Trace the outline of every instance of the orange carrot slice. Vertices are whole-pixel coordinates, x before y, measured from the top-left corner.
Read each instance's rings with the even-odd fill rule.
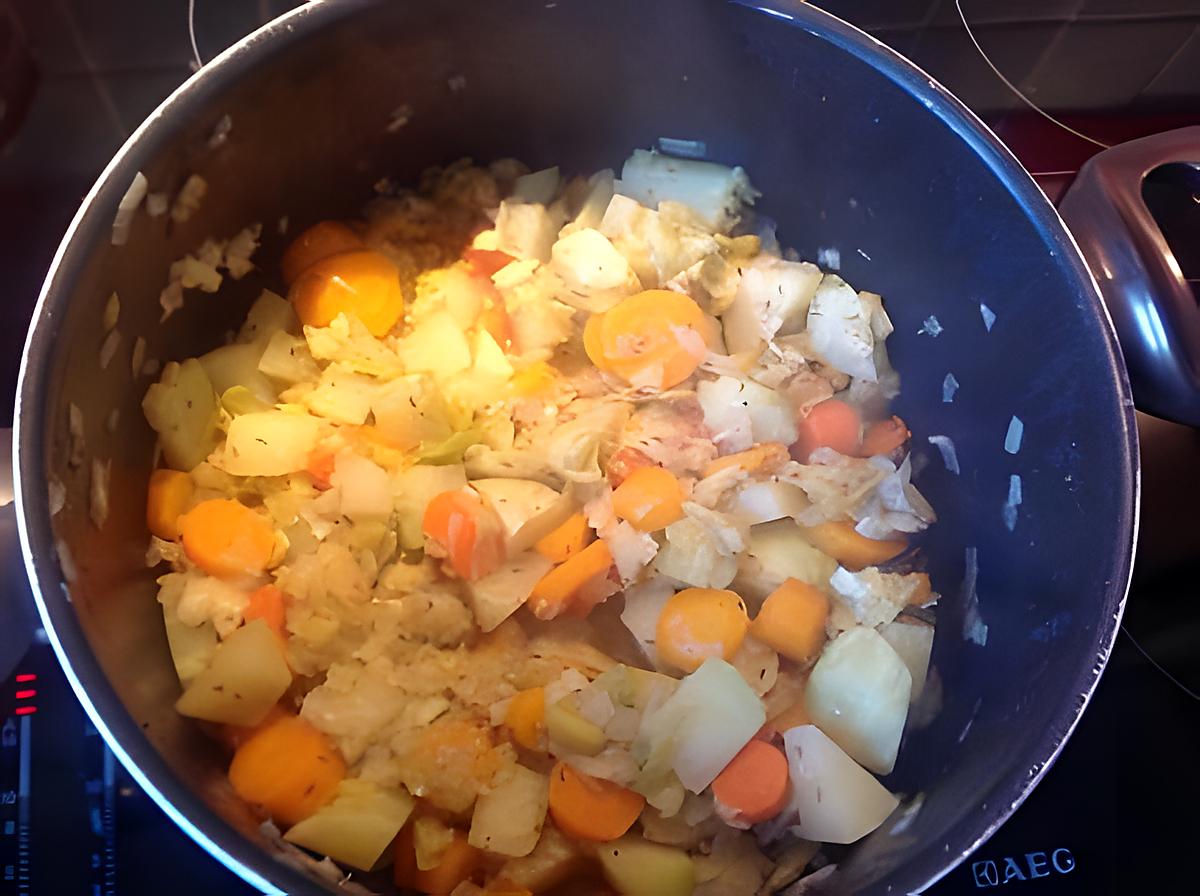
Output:
[[[813,586],[790,577],[767,597],[750,626],[750,634],[784,656],[797,662],[807,662],[815,657],[824,643],[826,634],[825,629],[829,614],[829,598]]]
[[[803,528],[805,538],[817,549],[838,561],[841,565],[853,571],[880,564],[896,557],[907,548],[907,542],[902,539],[881,540],[871,539],[858,533],[850,521],[833,521]]]
[[[538,552],[556,564],[564,562],[581,551],[594,539],[594,533],[588,524],[585,514],[579,512],[574,514],[558,527],[537,542],[534,547]]]
[[[174,540],[180,536],[180,519],[194,492],[194,485],[189,473],[166,469],[156,469],[151,473],[147,496],[147,526],[152,534],[165,540]]]
[[[786,806],[790,796],[788,765],[786,757],[779,748],[763,740],[756,739],[748,742],[713,781],[712,790],[720,811],[722,807],[734,820],[747,824],[756,824],[773,818]]]
[[[668,290],[647,290],[625,299],[604,313],[589,343],[585,330],[585,346],[593,363],[618,375],[633,385],[665,389],[677,385],[692,374],[706,354],[703,312],[690,297]]]
[[[505,559],[504,536],[503,526],[495,512],[484,504],[474,492],[463,490],[440,493],[427,505],[422,524],[423,532],[436,548],[435,553],[447,557],[453,570],[464,580],[474,581],[497,569]]]
[[[543,687],[534,687],[519,692],[512,698],[505,713],[504,724],[509,730],[517,744],[529,750],[538,750],[540,746],[541,733],[544,726],[545,710],[545,692]]]
[[[645,797],[635,792],[610,781],[589,776],[560,761],[551,770],[549,789],[549,811],[557,827],[569,836],[584,840],[604,842],[614,840],[626,833],[637,819],[645,805]]]
[[[281,638],[286,638],[285,620],[286,612],[285,596],[283,591],[273,584],[266,584],[250,593],[247,606],[243,613],[244,622],[249,622],[255,619],[263,619],[275,634]]]
[[[288,716],[261,728],[241,745],[235,753],[229,771],[229,778],[234,790],[242,799],[259,806],[281,826],[290,826],[313,814],[332,798],[346,772],[346,766],[339,753],[326,736],[307,721],[295,716]]]
[[[688,588],[672,596],[664,605],[656,624],[655,647],[661,659],[684,672],[692,672],[711,656],[730,661],[741,645],[749,626],[745,604],[733,591],[698,588]]]
[[[362,239],[346,225],[340,222],[328,220],[316,223],[298,235],[289,245],[283,254],[280,265],[284,282],[290,286],[308,267],[331,256],[365,248]]]
[[[235,578],[260,574],[267,568],[275,548],[276,541],[274,527],[268,519],[233,499],[209,499],[197,505],[180,518],[180,527],[184,549],[190,560],[207,573],[222,578]]]
[[[288,296],[301,322],[310,326],[325,327],[342,312],[357,317],[372,335],[383,338],[400,318],[405,306],[397,267],[389,258],[377,252],[364,250],[330,256],[311,265],[293,282]]]
[[[888,455],[902,446],[907,442],[911,434],[901,418],[894,416],[888,420],[875,422],[868,427],[859,450],[860,456],[869,457],[880,455]]]
[[[596,540],[545,575],[535,586],[527,602],[530,609],[538,618],[545,620],[555,618],[568,609],[576,597],[597,579],[606,577],[613,564],[612,554],[604,541]]]
[[[680,483],[670,471],[658,466],[650,466],[633,470],[612,494],[612,506],[617,516],[627,521],[635,528],[645,533],[662,529],[682,518],[684,493]]]
[[[812,452],[821,447],[828,447],[844,455],[857,455],[860,445],[862,424],[858,411],[847,403],[833,398],[817,403],[807,415],[798,421],[798,439],[791,449],[792,456],[801,463],[807,463]]]
[[[654,460],[637,448],[627,446],[618,449],[609,459],[606,465],[605,472],[610,484],[613,489],[618,488],[632,472],[640,468],[656,466]]]

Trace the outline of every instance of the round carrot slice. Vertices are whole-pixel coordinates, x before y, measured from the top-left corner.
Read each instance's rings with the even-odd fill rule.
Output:
[[[200,503],[178,519],[184,550],[189,559],[207,573],[224,579],[258,575],[266,569],[272,557],[276,542],[274,527],[268,519],[235,500],[229,499],[210,499]]]
[[[713,657],[730,661],[741,646],[749,625],[745,604],[736,593],[726,590],[689,588],[675,594],[666,602],[657,620],[655,646],[660,657],[669,664],[685,672],[693,672],[706,660]]]
[[[280,266],[284,282],[290,285],[310,266],[331,256],[363,249],[364,244],[361,238],[346,225],[337,221],[327,220],[316,223],[298,235],[288,246],[281,259]]]
[[[400,318],[404,308],[404,301],[397,267],[389,258],[375,251],[354,251],[327,257],[309,266],[291,286],[289,297],[301,322],[314,327],[326,327],[341,313],[356,316],[373,336],[384,337]]]
[[[439,494],[427,505],[422,524],[424,534],[438,546],[456,573],[466,581],[474,581],[493,571],[505,560],[503,529],[498,517],[473,492],[458,490]]]
[[[880,455],[887,455],[899,448],[910,438],[910,432],[900,417],[894,416],[887,420],[875,422],[868,427],[863,439],[859,454],[864,457],[870,457]]]
[[[733,820],[749,825],[768,820],[781,812],[789,800],[789,775],[787,759],[782,751],[766,741],[756,739],[748,742],[712,783],[713,794],[718,804],[718,812]]]
[[[645,805],[645,797],[613,782],[587,775],[560,760],[551,771],[549,789],[549,811],[557,827],[567,835],[579,839],[603,842],[614,840],[626,833],[637,819]]]
[[[792,456],[801,463],[807,463],[812,452],[821,447],[829,447],[843,455],[854,456],[859,453],[862,424],[858,411],[850,405],[837,399],[827,399],[814,406],[808,415],[798,420],[798,439],[790,448]]]
[[[691,297],[667,290],[646,290],[623,300],[604,314],[599,325],[598,351],[610,370],[634,385],[666,389],[677,385],[693,373],[706,354],[704,314]]]

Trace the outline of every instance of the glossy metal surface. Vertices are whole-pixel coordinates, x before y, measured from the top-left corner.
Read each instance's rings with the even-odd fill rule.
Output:
[[[1194,167],[1191,192],[1200,197],[1200,127],[1189,127],[1124,143],[1098,154],[1085,164],[1060,204],[1061,211],[1096,278],[1117,330],[1139,408],[1160,417],[1200,427],[1200,316],[1197,309],[1197,296],[1186,280],[1181,265],[1143,197],[1143,185],[1147,177],[1160,167],[1180,162]]]
[[[925,543],[934,580],[945,595],[933,660],[946,693],[943,711],[931,727],[908,734],[891,788],[924,797],[902,827],[891,821],[855,849],[837,876],[843,890],[909,893],[937,879],[1005,819],[1051,763],[1087,701],[1110,650],[1126,592],[1136,520],[1136,439],[1128,385],[1093,281],[1055,211],[1012,156],[963,106],[920,71],[866,35],[806,5],[634,0],[431,4],[341,0],[308,5],[235,46],[185,85],[130,140],[93,189],[55,258],[27,344],[18,404],[18,490],[26,561],[50,635],[81,699],[138,781],[218,858],[261,886],[303,895],[329,888],[271,856],[275,849],[225,785],[222,755],[171,709],[178,690],[162,634],[152,575],[143,567],[145,481],[154,441],[138,410],[147,379],[130,375],[128,347],[139,334],[157,360],[188,356],[218,341],[273,272],[282,243],[274,222],[286,214],[293,228],[358,207],[381,174],[410,181],[426,166],[468,154],[484,160],[507,155],[582,171],[618,165],[629,150],[665,136],[705,141],[709,158],[745,166],[764,195],[760,211],[778,221],[781,240],[808,258],[839,256],[842,274],[859,288],[883,292],[896,325],[893,358],[905,381],[898,409],[915,432],[921,484],[943,517]],[[171,262],[211,234],[227,237],[254,220],[265,222],[261,270],[217,298],[197,295],[162,326],[157,298]],[[173,191],[194,171],[212,187],[198,214],[180,227],[139,214],[126,247],[109,244],[114,208],[138,169],[156,190]],[[66,418],[71,402],[84,410],[88,456],[112,461],[112,511],[102,530],[88,519],[89,463],[70,465]],[[124,347],[106,371],[97,366],[102,308],[114,287],[121,295]],[[978,559],[976,588],[986,644],[958,593],[970,548]],[[951,475],[922,436],[953,437],[962,471]],[[66,486],[67,507],[51,520],[44,496],[51,476]],[[1017,455],[1002,447],[1013,415],[1024,420],[1025,437]],[[208,143],[216,123],[229,114],[234,128],[219,147]],[[947,373],[961,384],[952,404],[941,401]],[[932,315],[943,327],[938,337],[918,334]],[[1022,502],[1005,516],[1016,475]],[[115,433],[104,422],[114,407],[120,415]],[[997,315],[985,328],[980,302]],[[409,123],[388,129],[403,108]]]

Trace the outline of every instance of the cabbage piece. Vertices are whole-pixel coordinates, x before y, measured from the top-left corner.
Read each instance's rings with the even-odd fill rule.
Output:
[[[873,628],[857,627],[841,634],[826,646],[811,673],[805,691],[805,705],[814,723],[854,759],[868,769],[879,774],[888,774],[893,770],[910,701],[912,676],[896,651]]]
[[[203,461],[217,446],[219,435],[217,426],[218,406],[217,396],[202,363],[195,358],[179,363],[171,362],[164,367],[159,382],[150,386],[143,400],[142,407],[148,423],[158,434],[164,457],[168,465],[175,469],[188,471]]]
[[[675,158],[644,150],[636,150],[625,162],[616,190],[650,208],[657,208],[663,200],[681,203],[693,211],[710,231],[728,232],[739,219],[744,205],[751,204],[760,194],[752,185],[741,167],[730,168],[711,162]]]
[[[524,604],[537,582],[549,572],[553,565],[549,560],[536,552],[526,551],[510,559],[493,572],[475,581],[466,583],[471,608],[479,628],[486,633],[492,631]]]
[[[683,678],[678,688],[656,711],[647,712],[633,748],[635,756],[644,761],[643,773],[650,773],[659,768],[673,770],[685,788],[695,793],[702,791],[755,734],[766,720],[762,702],[733,666],[723,660],[710,658],[691,674]]]
[[[871,303],[864,302],[851,286],[834,274],[826,274],[819,285],[808,309],[807,324],[812,349],[828,365],[845,374],[871,382],[877,381],[878,377],[873,358],[875,336],[872,326],[873,308]]]
[[[633,199],[618,194],[613,196],[598,229],[629,262],[644,287],[651,287],[663,285],[704,258],[719,252],[720,246],[709,231],[697,226],[683,214],[674,219],[663,213],[646,208]]]
[[[648,661],[656,668],[664,668],[659,662],[655,645],[657,622],[666,603],[676,591],[666,579],[659,577],[653,577],[644,583],[627,588],[624,593],[624,608],[620,616],[622,622],[637,641]]]
[[[923,690],[928,676],[934,636],[934,627],[925,623],[907,616],[903,616],[878,628],[879,633],[897,653],[908,669],[912,678],[911,703],[915,702],[920,696]]]
[[[266,342],[279,332],[294,334],[299,332],[300,325],[292,305],[286,299],[265,288],[251,306],[237,335],[237,343]]]
[[[538,842],[547,812],[549,782],[547,777],[515,763],[499,775],[500,780],[477,799],[467,840],[471,845],[494,854],[515,857],[528,856]]]
[[[732,517],[714,512],[691,502],[685,502],[685,517],[667,527],[664,532],[666,540],[653,563],[659,573],[695,587],[726,588],[737,573],[736,555],[744,546],[742,531]]]
[[[780,814],[780,818],[799,818],[799,823],[789,829],[793,834],[812,841],[845,844],[855,842],[877,828],[899,806],[899,801],[815,725],[805,725],[788,730],[784,735],[792,793],[788,807]]]
[[[836,596],[830,621],[836,628],[847,629],[860,625],[875,627],[891,622],[919,590],[927,586],[928,582],[916,574],[883,573],[871,566],[856,573],[839,567],[830,578],[829,583]]]
[[[364,423],[378,391],[378,382],[374,379],[355,372],[342,364],[335,362],[326,367],[322,373],[315,389],[303,397],[303,403],[313,413],[338,423],[357,426]]]
[[[208,667],[218,643],[217,632],[211,621],[205,620],[196,625],[186,623],[178,617],[178,605],[190,576],[179,573],[172,573],[159,578],[158,600],[162,607],[169,648],[179,681],[186,687],[194,678]]]
[[[373,335],[356,316],[339,313],[327,327],[305,326],[303,330],[312,357],[318,360],[336,361],[355,372],[377,377],[394,377],[404,372],[398,355]]]
[[[398,449],[408,451],[424,444],[432,445],[444,441],[452,435],[448,412],[437,390],[431,387],[422,376],[406,376],[379,385],[372,397],[371,406],[376,428],[386,443]]]
[[[286,385],[318,380],[321,370],[314,361],[305,339],[282,331],[275,331],[270,336],[258,362],[258,370],[267,377]]]

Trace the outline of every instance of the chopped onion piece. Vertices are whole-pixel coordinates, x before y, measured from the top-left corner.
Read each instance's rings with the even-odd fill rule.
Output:
[[[117,210],[113,220],[111,241],[113,245],[120,246],[126,244],[131,229],[134,215],[146,195],[148,182],[145,176],[140,171],[135,174],[132,182],[119,202]]]
[[[113,329],[106,336],[101,346],[99,354],[99,363],[102,370],[106,369],[114,356],[119,347],[121,336],[120,331]]]
[[[936,447],[941,454],[945,466],[948,471],[955,474],[960,474],[960,468],[956,453],[954,442],[948,437],[943,435],[932,435],[928,437],[928,442]]]
[[[102,529],[107,519],[109,511],[109,487],[111,472],[111,461],[101,461],[93,458],[91,469],[90,494],[90,503],[89,510],[91,519],[98,529]]]
[[[1006,434],[1004,445],[1004,450],[1011,455],[1016,455],[1020,450],[1024,429],[1024,423],[1015,415],[1011,417]]]

